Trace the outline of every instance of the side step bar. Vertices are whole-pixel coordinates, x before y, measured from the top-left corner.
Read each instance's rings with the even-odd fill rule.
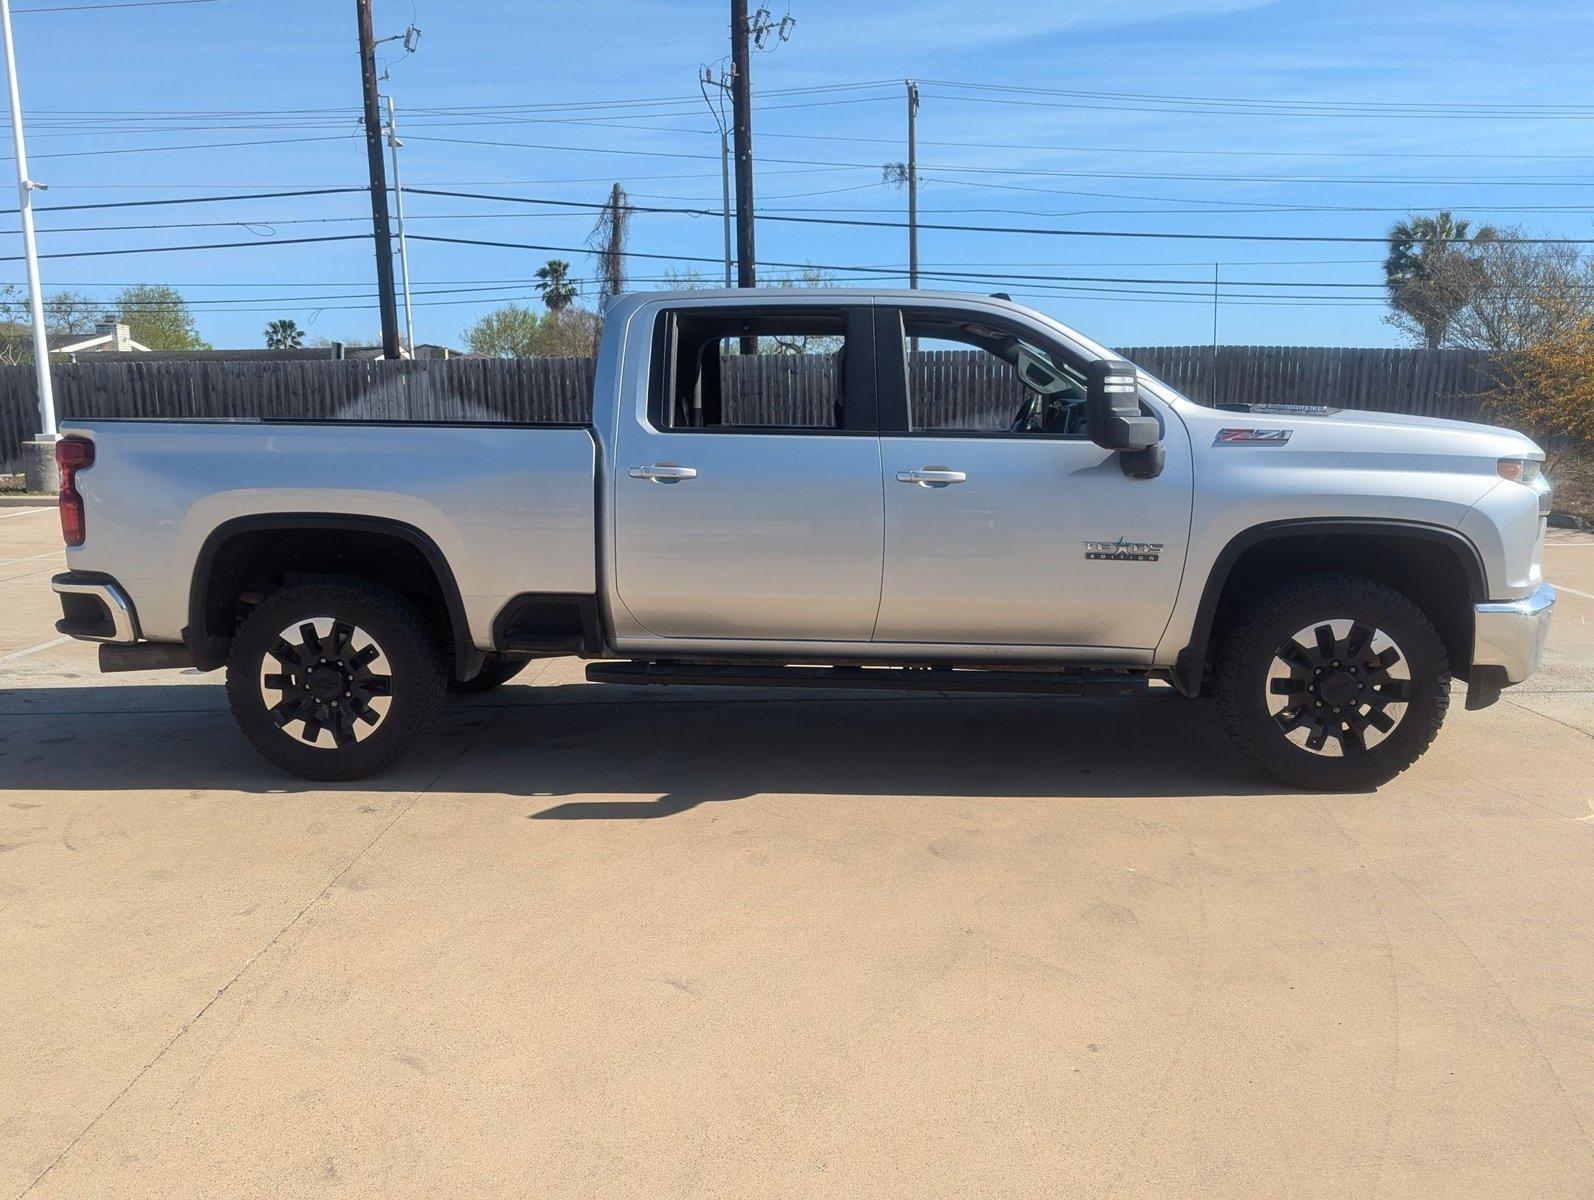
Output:
[[[705,665],[654,661],[609,661],[588,664],[585,675],[590,682],[631,685],[674,685],[954,691],[1016,694],[1037,693],[1065,696],[1117,696],[1146,694],[1150,681],[1146,676],[1109,672],[995,671],[938,667],[784,666]]]

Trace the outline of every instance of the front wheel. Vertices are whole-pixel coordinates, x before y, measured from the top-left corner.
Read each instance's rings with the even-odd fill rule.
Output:
[[[1427,616],[1404,595],[1374,581],[1351,575],[1324,574],[1298,577],[1265,588],[1247,598],[1239,615],[1222,638],[1214,665],[1214,697],[1220,721],[1241,751],[1270,774],[1293,785],[1314,790],[1366,790],[1388,781],[1415,762],[1430,746],[1444,719],[1449,703],[1450,669],[1443,641]]]
[[[296,776],[318,780],[350,780],[368,776],[394,763],[432,725],[446,684],[443,660],[421,612],[400,593],[362,579],[332,579],[286,587],[270,595],[247,616],[233,639],[227,666],[227,697],[241,731],[267,760]]]

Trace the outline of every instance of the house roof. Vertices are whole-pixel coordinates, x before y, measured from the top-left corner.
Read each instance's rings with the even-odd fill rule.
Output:
[[[202,361],[297,361],[330,360],[337,356],[335,347],[304,347],[295,349],[267,349],[263,348],[174,351],[158,350],[98,352],[93,355],[94,362]]]
[[[321,361],[337,359],[340,354],[339,346],[311,346],[289,349],[275,349],[259,348],[170,351],[97,352],[92,355],[95,362],[200,361]],[[383,358],[381,346],[343,345],[341,349],[341,358],[353,361],[375,361]],[[461,352],[450,348],[423,344],[415,347],[417,359],[463,357]]]

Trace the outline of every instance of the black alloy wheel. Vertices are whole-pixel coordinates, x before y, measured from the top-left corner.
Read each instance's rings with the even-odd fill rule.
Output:
[[[333,577],[286,586],[268,595],[243,621],[232,640],[227,669],[228,700],[241,731],[265,758],[288,772],[311,780],[352,780],[376,773],[404,755],[434,723],[445,689],[445,670],[441,636],[411,599],[389,588],[361,578]]]

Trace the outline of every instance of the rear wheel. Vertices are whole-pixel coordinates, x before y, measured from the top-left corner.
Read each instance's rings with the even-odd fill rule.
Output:
[[[351,780],[372,774],[394,763],[434,721],[444,688],[444,663],[422,614],[398,592],[361,579],[339,579],[291,586],[271,594],[247,616],[233,640],[226,673],[229,703],[242,732],[265,758],[294,775],[317,780]]]
[[[451,676],[447,683],[447,692],[454,694],[476,694],[489,691],[511,680],[528,666],[532,659],[507,659],[490,657],[483,665],[478,674],[469,680],[460,680]]]
[[[1222,639],[1214,667],[1214,697],[1221,722],[1242,752],[1275,777],[1300,787],[1321,790],[1364,790],[1392,779],[1425,752],[1443,722],[1449,703],[1450,673],[1443,641],[1426,615],[1401,593],[1362,577],[1324,574],[1300,577],[1262,589],[1246,599],[1241,614]]]

